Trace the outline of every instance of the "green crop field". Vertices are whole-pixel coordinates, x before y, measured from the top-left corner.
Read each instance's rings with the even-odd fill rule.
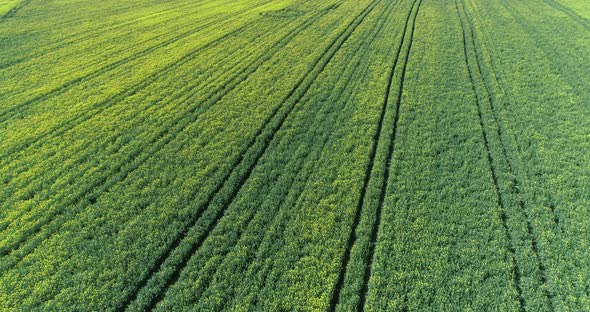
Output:
[[[0,0],[0,311],[590,311],[590,0],[227,0]]]

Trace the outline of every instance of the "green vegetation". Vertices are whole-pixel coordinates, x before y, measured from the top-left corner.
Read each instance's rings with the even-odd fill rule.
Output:
[[[64,310],[87,311],[221,311],[364,311],[590,311],[590,5],[580,0],[327,0],[252,0],[152,1],[25,0],[0,2],[0,311]]]
[[[0,2],[0,15],[4,18],[10,17],[14,15],[19,10],[21,1],[17,0],[3,0],[1,1]]]

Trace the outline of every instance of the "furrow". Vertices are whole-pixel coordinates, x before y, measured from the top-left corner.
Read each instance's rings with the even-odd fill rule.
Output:
[[[20,168],[15,166],[14,161],[23,162],[22,154],[25,153],[24,149],[31,148],[38,148],[48,144],[49,140],[58,138],[80,126],[84,123],[101,114],[103,114],[115,109],[116,105],[128,98],[137,94],[158,81],[177,70],[186,64],[194,60],[194,57],[201,52],[214,47],[222,43],[225,39],[241,32],[251,25],[245,25],[206,45],[190,52],[162,70],[144,80],[129,91],[117,96],[108,98],[108,99],[94,106],[91,111],[79,115],[71,120],[59,125],[54,129],[37,138],[33,138],[31,145],[26,145],[21,150],[17,151],[19,155],[8,159],[3,169],[10,178],[4,178],[3,184],[7,184],[29,170],[31,170],[31,164],[29,163]],[[170,90],[162,99],[170,97],[176,100],[184,97],[185,94],[193,91],[197,86],[193,86],[186,89],[185,93],[175,94]],[[152,101],[146,106],[146,110],[152,108],[160,101]],[[46,138],[60,127],[64,127],[50,137]],[[229,74],[234,74],[235,66],[229,70]],[[209,83],[215,84],[218,80]],[[220,76],[215,79],[221,80]],[[33,153],[35,151],[26,151]],[[217,63],[212,65],[214,67]],[[30,156],[30,154],[23,156]]]
[[[503,133],[505,132],[502,125],[495,102],[491,86],[488,84],[482,69],[481,53],[478,49],[477,40],[475,33],[475,28],[467,10],[462,2],[463,15],[467,18],[471,41],[473,46],[477,70],[477,74],[485,89],[488,103],[494,121],[494,125],[496,129],[496,134],[500,142],[502,156],[506,161],[511,178],[513,187],[510,189],[518,196],[518,205],[526,221],[527,234],[531,239],[531,246],[535,256],[538,268],[541,273],[541,284],[547,284],[547,273],[544,265],[541,259],[536,238],[534,234],[530,216],[525,203],[523,191],[517,186],[521,184],[516,175],[514,168],[513,162],[508,153]],[[552,310],[554,310],[553,303],[553,297],[547,289],[544,289],[545,296],[547,297]],[[554,212],[554,221],[557,225],[560,222]]]
[[[503,105],[503,108],[507,110],[510,115],[516,115],[512,107],[514,106],[514,100],[509,89],[506,87],[505,82],[503,76],[499,71],[494,61],[498,56],[496,55],[498,48],[496,44],[493,39],[488,36],[486,42],[491,45],[492,49],[489,49],[490,54],[490,58],[489,58],[492,75],[492,78],[498,83],[498,87],[501,91],[506,97],[509,105]],[[550,196],[550,208],[552,212],[553,216],[554,222],[557,226],[559,224],[559,220],[555,212],[554,200]],[[518,136],[512,136],[512,140],[515,142],[519,153],[523,152],[521,144],[518,141]],[[485,36],[485,29],[482,29],[482,31]],[[466,17],[470,18],[468,13]],[[471,5],[473,6],[473,2]]]
[[[370,277],[375,255],[375,251],[381,220],[381,213],[386,193],[387,186],[389,181],[389,171],[394,154],[397,135],[400,110],[402,99],[402,94],[405,82],[405,78],[407,67],[411,54],[411,50],[413,42],[416,23],[422,0],[415,0],[412,5],[412,9],[416,6],[415,14],[414,13],[407,46],[404,62],[402,66],[400,77],[400,83],[397,90],[397,97],[395,105],[395,109],[394,120],[391,132],[391,141],[388,147],[384,176],[381,186],[381,190],[376,212],[375,222],[372,228],[369,247],[369,258],[365,269],[364,280],[359,304],[358,311],[364,311],[364,307],[366,302]],[[405,300],[408,299],[404,296]]]
[[[572,53],[574,48],[579,49],[579,46],[571,47],[572,51],[565,49],[563,40],[578,37],[572,36],[571,32],[565,31],[561,31],[564,27],[552,29],[550,35],[547,37],[547,30],[541,30],[547,25],[538,23],[536,24],[527,19],[520,11],[513,2],[503,0],[499,2],[518,24],[523,32],[546,57],[546,61],[550,63],[559,76],[565,80],[568,85],[579,93],[583,100],[589,99],[585,92],[588,88],[587,81],[590,81],[590,73],[586,67],[581,66],[587,60],[587,54],[581,53]],[[556,38],[560,38],[560,42],[556,44],[552,41]],[[576,63],[567,62],[575,59]],[[574,44],[577,42],[569,40]]]
[[[590,22],[586,19],[583,17],[579,15],[573,10],[553,0],[545,0],[543,1],[556,10],[561,12],[567,15],[574,21],[584,28],[588,31],[590,31]]]
[[[283,231],[289,215],[289,209],[281,209],[275,215],[264,233],[264,234],[253,253],[252,257],[248,257],[246,262],[243,267],[243,272],[244,276],[249,276],[253,272],[261,269],[264,280],[261,281],[262,285],[257,288],[260,289],[264,288],[266,276],[267,277],[269,268],[267,267],[263,269],[259,268],[256,268],[256,264],[264,263],[264,259],[269,259],[274,257],[277,251],[276,249],[269,254],[264,254],[264,245],[273,244],[271,237],[272,235]],[[285,207],[292,207],[296,206],[304,192],[304,190],[310,187],[307,182],[302,187],[294,201]],[[310,168],[310,172],[318,172],[320,165],[319,159],[321,156],[321,152],[316,156],[318,159],[314,165]],[[351,94],[347,97],[349,100],[354,101],[352,91],[358,88],[360,83],[360,79],[358,79],[354,86],[352,86]],[[367,66],[361,76],[366,75],[370,69]],[[227,303],[224,303],[224,309],[227,304],[232,305],[232,300]],[[247,302],[252,300],[256,301],[256,298],[251,298],[250,300],[246,299]],[[333,137],[334,131],[330,136],[329,141]],[[354,77],[361,77],[353,73]]]
[[[124,96],[117,97],[117,101],[122,101],[125,97],[130,96],[158,80],[175,69],[192,60],[197,53],[207,48],[212,47],[220,41],[217,40],[209,45],[198,49],[185,56],[163,71],[154,76],[150,77],[146,84],[134,90],[132,94],[128,93]],[[93,113],[80,116],[83,120],[72,120],[70,129],[65,129],[56,133],[56,137],[65,134],[69,130],[73,129],[80,124],[94,117],[97,112]],[[152,145],[159,140],[163,139],[170,130],[170,126],[155,135],[148,145]],[[71,204],[82,199],[95,188],[103,184],[108,175],[102,178],[104,179],[98,182],[91,188],[77,197]],[[16,168],[10,168],[10,171],[16,171],[9,180],[3,181],[6,185],[12,180],[18,178],[18,175],[27,171],[29,167],[23,167],[19,173]],[[137,157],[139,157],[138,151],[135,151],[125,163],[133,163]],[[172,125],[178,124],[186,115],[182,115],[172,121]],[[123,162],[121,165],[113,170],[114,173],[119,172],[124,164]],[[3,232],[9,224],[5,222],[0,227]],[[221,88],[211,93],[211,97],[223,90]],[[225,38],[235,33],[239,32],[243,27],[223,37]],[[28,210],[26,211],[22,211],[22,214],[26,213]],[[103,103],[111,102],[113,101],[106,101]],[[60,199],[56,199],[57,202]]]
[[[121,21],[116,24],[112,24],[105,27],[89,30],[85,30],[81,32],[69,35],[67,37],[63,38],[57,43],[49,47],[44,46],[37,50],[33,51],[29,54],[18,58],[14,58],[9,61],[0,64],[0,70],[9,68],[23,62],[37,58],[71,45],[78,42],[88,41],[91,39],[99,37],[106,32],[110,32],[139,23],[141,21],[146,19],[155,18],[166,13],[193,6],[195,3],[188,3],[181,7],[177,7],[171,8],[148,15],[128,20]],[[201,5],[196,5],[194,6],[198,7]]]
[[[391,70],[388,78],[388,82],[377,128],[373,136],[372,148],[369,157],[369,163],[366,170],[360,197],[358,202],[352,227],[346,246],[344,254],[341,260],[341,264],[339,274],[335,283],[334,290],[332,294],[328,311],[335,311],[336,307],[339,303],[340,293],[343,286],[344,280],[346,273],[352,247],[356,241],[356,230],[360,222],[360,218],[363,204],[374,164],[379,140],[382,131],[384,118],[388,105],[389,96],[393,81],[393,76],[398,63],[403,44],[412,10],[410,12],[407,16],[404,28]]]
[[[275,50],[270,51],[262,57],[251,64],[230,82],[212,94],[208,101],[201,106],[195,106],[188,114],[190,117],[186,120],[186,115],[178,117],[182,123],[175,131],[170,131],[170,128],[164,130],[164,132],[157,136],[158,140],[149,151],[141,153],[138,151],[127,164],[122,164],[114,171],[119,173],[115,175],[115,179],[110,179],[106,176],[96,182],[94,186],[84,191],[82,195],[76,198],[79,203],[76,205],[83,205],[78,209],[83,210],[89,203],[84,204],[84,198],[96,198],[116,184],[123,180],[132,172],[151,157],[155,153],[160,150],[174,139],[178,133],[182,132],[187,126],[195,121],[198,115],[213,105],[244,81],[264,63],[270,59],[278,49],[282,48],[298,34],[315,21],[315,19],[329,12],[329,10],[324,10],[303,23],[296,31],[291,32],[284,37]],[[17,243],[6,246],[1,249],[4,256],[14,250],[19,249],[22,244],[32,236],[39,232],[43,226],[50,223],[64,211],[58,212],[51,214],[26,233]],[[33,250],[43,239],[50,237],[55,230],[60,229],[58,224],[54,230],[45,233],[41,239],[37,238],[33,248],[29,247],[26,252],[17,258],[21,259]],[[61,206],[67,206],[67,204]]]
[[[216,225],[251,174],[259,160],[268,148],[276,133],[281,127],[291,111],[308,90],[319,74],[325,67],[337,51],[379,1],[375,0],[362,11],[324,51],[321,56],[317,58],[313,67],[292,89],[283,101],[284,105],[277,107],[264,123],[248,146],[246,151],[253,150],[254,157],[247,152],[239,157],[231,173],[224,180],[228,181],[237,180],[232,183],[222,184],[211,194],[205,204],[197,212],[184,229],[179,232],[177,236],[155,263],[139,284],[136,289],[123,304],[123,308],[134,301],[140,291],[154,274],[160,270],[175,249],[180,245],[206,209],[216,202],[220,207],[214,218],[207,227],[207,231],[194,242],[189,242],[191,248],[182,256],[180,261],[166,280],[166,284],[144,309],[150,311],[162,299],[166,289],[177,281],[182,270],[186,265],[191,255],[195,253],[199,248],[208,234]],[[284,106],[284,111],[280,116],[279,113]]]
[[[166,109],[170,106],[174,107],[173,101],[182,103],[193,98],[198,91],[211,89],[209,85],[213,86],[222,84],[224,77],[232,77],[237,75],[244,70],[239,68],[242,62],[248,59],[249,55],[243,56],[238,62],[225,72],[223,76],[214,77],[202,83],[190,87],[180,94],[176,94],[170,92],[162,97],[150,102],[143,111],[145,115],[153,114],[152,109],[161,111]],[[122,137],[117,133],[113,133],[110,139],[94,149],[99,150],[107,148],[111,144],[115,144],[114,142],[118,142],[115,153],[119,150],[123,148],[137,136],[144,137],[140,135],[132,135],[125,137],[121,143],[117,141]],[[5,184],[17,178],[22,174],[34,168],[26,160],[20,159],[18,160],[24,163],[22,168],[6,168],[11,176],[11,180],[6,180]],[[52,180],[63,177],[63,173],[75,167],[79,163],[73,163],[68,167],[64,168],[60,171],[56,171],[54,176],[47,176],[45,180]],[[81,155],[80,158],[86,158],[94,152],[86,149],[88,144],[80,147],[79,151],[67,151],[71,154]],[[193,106],[189,105],[185,112],[181,110],[186,109],[181,104],[180,109],[179,117],[170,121],[172,125],[177,124],[190,110]],[[154,137],[153,128],[147,136],[150,140],[147,145],[152,144],[161,134]],[[129,128],[141,127],[142,118],[137,118],[136,124],[129,124]],[[85,172],[96,166],[92,164],[81,170],[79,176],[83,176]],[[108,164],[103,164],[100,171],[101,173],[113,164],[109,160]],[[222,89],[218,88],[205,98],[212,97]],[[156,107],[157,103],[166,102],[166,107]],[[50,154],[49,157],[44,157],[44,162],[51,163]],[[2,231],[7,225],[0,225]],[[262,36],[271,31],[270,29],[260,36]],[[210,65],[214,68],[218,63]],[[232,81],[230,79],[224,85]],[[170,109],[169,113],[175,112]],[[109,175],[108,171],[103,173]],[[219,62],[223,62],[222,58]],[[122,162],[129,162],[127,160]],[[22,184],[26,185],[26,182]],[[173,67],[178,68],[178,66]]]
[[[147,77],[120,93],[110,96],[106,99],[100,102],[95,104],[88,109],[68,120],[63,123],[57,125],[53,128],[30,139],[26,140],[19,145],[7,149],[2,156],[2,167],[17,157],[12,155],[26,149],[35,146],[41,146],[48,137],[58,137],[62,136],[73,128],[90,119],[102,111],[127,98],[134,95],[150,86],[165,75],[172,73],[178,68],[189,62],[202,51],[216,46],[231,36],[239,33],[250,25],[245,24],[229,32],[212,41],[207,43],[203,46],[197,48],[173,62],[160,71]]]
[[[333,109],[333,113],[340,112],[346,108],[355,87],[348,87],[351,85],[353,77],[357,77],[354,69],[351,74],[347,77],[343,88],[344,92],[340,92],[335,99],[329,101],[332,102],[343,103],[343,106]],[[370,47],[381,30],[386,19],[382,19],[380,24],[376,25],[375,29],[370,37],[365,37],[361,42],[359,50],[362,50],[361,56],[358,57],[352,68],[361,68],[361,62],[367,54]],[[320,141],[318,152],[319,155],[324,150],[327,143],[332,136],[328,132],[324,132]],[[389,7],[389,10],[385,10],[381,16],[387,16],[391,11],[397,2]],[[346,68],[351,64],[353,57],[351,57],[345,66]],[[305,157],[306,162],[310,156],[311,152],[308,152]],[[308,181],[310,174],[305,177],[304,185]],[[207,289],[209,284],[205,283],[204,289]],[[347,95],[343,101],[342,98],[346,92]],[[301,197],[301,192],[300,192],[297,198]],[[282,198],[281,201],[278,206],[282,205]],[[332,119],[336,118],[331,115]],[[313,166],[317,168],[317,164]],[[340,124],[341,120],[337,123]],[[262,241],[258,242],[262,244]],[[269,229],[267,228],[265,232]]]
[[[464,23],[459,10],[457,0],[455,0],[455,6],[461,26],[462,30],[463,48],[465,65],[467,68],[471,86],[475,98],[475,102],[477,109],[478,119],[483,139],[489,167],[493,182],[496,196],[496,200],[500,210],[501,219],[507,241],[507,248],[511,254],[511,259],[513,275],[513,282],[516,289],[519,303],[519,311],[526,311],[525,301],[523,297],[521,283],[520,269],[516,259],[516,250],[512,243],[513,237],[508,225],[508,218],[503,197],[501,193],[498,180],[499,180],[497,170],[494,164],[494,158],[490,148],[489,135],[484,125],[481,103],[476,90],[474,75],[467,48],[467,34]]]
[[[21,109],[34,103],[46,100],[53,97],[61,94],[68,90],[69,88],[89,79],[95,78],[118,67],[147,55],[159,49],[170,45],[213,25],[217,25],[221,21],[231,19],[270,2],[270,0],[267,0],[250,7],[239,11],[227,18],[220,18],[206,23],[172,38],[134,54],[104,66],[97,70],[83,76],[75,78],[56,88],[19,104],[11,108],[7,111],[0,113],[0,124],[19,114]]]
[[[0,23],[6,20],[6,19],[14,17],[22,8],[29,4],[32,0],[23,0],[17,5],[6,13],[1,17],[0,18]]]

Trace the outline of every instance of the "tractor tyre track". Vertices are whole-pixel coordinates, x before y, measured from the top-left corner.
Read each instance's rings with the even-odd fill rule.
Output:
[[[306,93],[319,74],[325,67],[337,51],[369,13],[375,7],[379,0],[374,0],[340,33],[323,52],[321,56],[317,58],[313,67],[292,89],[284,100],[284,105],[277,107],[257,132],[255,137],[250,143],[246,150],[254,149],[255,156],[250,156],[248,152],[241,155],[235,164],[234,169],[224,180],[238,180],[228,187],[226,198],[220,199],[220,209],[207,227],[207,231],[194,242],[190,243],[191,248],[182,258],[181,263],[177,265],[173,273],[167,280],[166,284],[148,304],[145,310],[151,311],[163,297],[167,288],[178,280],[180,273],[190,258],[200,247],[210,232],[216,225],[226,210],[250,176],[256,165],[269,146],[275,135],[295,106]],[[208,198],[205,205],[200,208],[184,229],[180,231],[175,239],[157,259],[155,263],[123,304],[120,310],[127,306],[134,301],[138,294],[151,278],[164,264],[166,260],[179,245],[183,242],[191,228],[193,228],[205,210],[210,206],[217,195],[222,193],[225,184],[223,182]],[[279,116],[282,107],[285,111]],[[276,116],[278,120],[272,124]],[[249,164],[243,163],[250,160]],[[242,166],[247,168],[237,168]]]

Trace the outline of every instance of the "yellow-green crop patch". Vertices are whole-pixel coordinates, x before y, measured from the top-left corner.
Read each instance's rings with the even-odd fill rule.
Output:
[[[0,311],[585,311],[590,310],[590,8],[583,0],[132,0],[24,0],[0,2]]]
[[[13,14],[16,9],[18,9],[18,5],[22,2],[19,0],[2,0],[4,1],[0,1],[0,15],[4,18],[8,17]]]

